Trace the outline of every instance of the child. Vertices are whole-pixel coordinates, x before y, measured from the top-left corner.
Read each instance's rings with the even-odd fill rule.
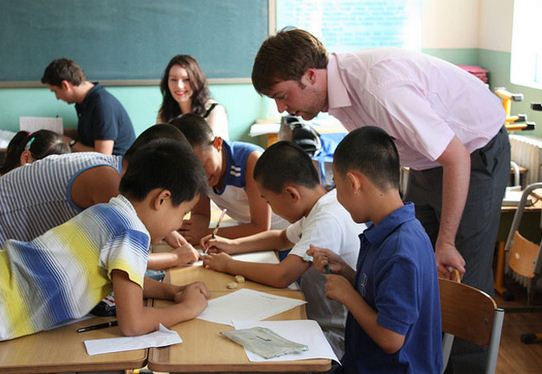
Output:
[[[23,130],[16,133],[9,143],[7,149],[4,163],[0,171],[0,176],[18,167],[46,157],[55,154],[62,154],[70,152],[70,147],[64,143],[62,135],[49,130],[42,129],[32,133]]]
[[[118,195],[120,178],[132,155],[145,144],[154,139],[172,139],[186,143],[186,139],[180,131],[171,125],[162,124],[153,126],[141,133],[123,157],[105,155],[93,152],[81,152],[49,157],[13,170],[0,179],[0,245],[9,239],[28,241],[32,240],[54,227],[66,222],[85,209],[95,204],[108,202],[111,198]],[[197,253],[190,248],[181,248],[187,243],[175,232],[166,239],[175,250],[170,253],[153,254],[149,260],[149,267],[155,269],[178,266],[197,260]]]
[[[204,284],[197,282],[184,287],[164,284],[144,277],[150,243],[161,239],[170,232],[179,228],[185,215],[194,205],[205,188],[205,177],[200,165],[189,147],[174,141],[153,141],[134,154],[120,184],[120,194],[108,203],[92,206],[72,219],[30,242],[7,240],[0,254],[0,341],[37,332],[85,315],[113,288],[117,306],[117,317],[120,329],[124,335],[140,335],[156,330],[159,324],[170,326],[198,315],[206,306],[207,291]],[[176,304],[166,308],[158,309],[144,306],[143,297],[172,299]]]
[[[231,240],[217,237],[213,240],[210,236],[204,239],[204,246],[210,249],[210,253],[221,251],[226,252],[204,256],[204,265],[212,269],[236,275],[242,275],[252,280],[276,287],[286,287],[301,277],[300,285],[308,301],[307,310],[309,318],[317,320],[338,356],[342,356],[344,348],[344,329],[346,318],[346,309],[338,303],[326,299],[323,292],[324,277],[310,268],[310,264],[304,260],[306,250],[312,245],[329,248],[354,268],[357,257],[359,244],[358,236],[366,226],[354,223],[348,213],[337,201],[335,191],[326,192],[319,182],[318,174],[310,158],[301,148],[290,142],[283,141],[270,146],[262,155],[256,165],[254,175],[259,192],[275,212],[292,223],[287,229],[266,231],[252,236]],[[251,263],[233,260],[227,253],[231,254],[262,250],[290,248],[294,246],[284,260],[277,264]]]
[[[346,373],[380,373],[385,372],[440,373],[442,367],[440,302],[435,259],[430,241],[422,226],[416,218],[413,203],[404,205],[399,194],[399,159],[393,139],[383,130],[375,127],[364,127],[350,132],[335,150],[333,167],[338,199],[356,222],[372,222],[360,237],[361,243],[356,273],[336,254],[328,250],[311,248],[307,253],[314,257],[314,267],[321,271],[327,267],[336,275],[327,275],[325,290],[326,296],[345,305],[349,311],[346,327],[345,354],[342,359],[342,370]]]
[[[173,119],[170,123],[181,130],[193,148],[196,155],[203,165],[207,176],[210,189],[208,198],[203,197],[191,213],[191,218],[183,225],[182,234],[191,244],[199,244],[200,239],[210,233],[209,225],[210,217],[210,199],[221,209],[226,209],[229,216],[241,224],[235,226],[220,228],[219,232],[221,236],[232,238],[250,235],[273,228],[283,228],[288,225],[285,221],[274,215],[266,202],[260,195],[255,185],[253,174],[254,166],[262,151],[260,147],[249,143],[237,142],[226,142],[222,138],[214,136],[212,130],[204,119],[195,114],[187,113]]]

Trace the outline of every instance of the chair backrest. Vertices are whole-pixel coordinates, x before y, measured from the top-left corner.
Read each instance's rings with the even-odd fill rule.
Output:
[[[483,347],[488,347],[488,359],[486,363],[486,373],[494,373],[496,367],[502,327],[504,311],[498,308],[494,300],[484,292],[464,284],[445,279],[439,279],[441,308],[442,312],[442,329],[445,335],[452,335]],[[453,339],[449,339],[445,336],[443,350],[445,368],[449,355]]]
[[[524,277],[533,278],[535,270],[536,263],[539,256],[540,246],[539,246],[523,237],[518,231],[515,231],[509,250],[510,250],[508,266],[516,273]]]

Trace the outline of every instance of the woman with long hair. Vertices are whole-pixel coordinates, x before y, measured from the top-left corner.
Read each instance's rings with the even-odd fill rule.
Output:
[[[214,134],[224,139],[229,139],[228,130],[228,121],[225,108],[210,97],[208,85],[206,78],[197,61],[192,57],[188,55],[177,55],[170,60],[163,74],[160,85],[160,89],[163,97],[163,101],[158,113],[157,123],[165,123],[182,114],[189,113],[194,113],[204,118],[212,129]]]

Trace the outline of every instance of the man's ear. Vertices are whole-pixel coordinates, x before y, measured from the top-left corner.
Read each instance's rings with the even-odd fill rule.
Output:
[[[153,202],[153,207],[155,210],[159,210],[160,208],[164,207],[166,202],[171,198],[171,193],[168,189],[163,189],[158,192],[155,196]]]
[[[302,77],[301,83],[302,83],[305,85],[314,85],[316,82],[317,78],[316,69],[312,68],[309,68]]]
[[[217,136],[213,139],[213,140],[212,144],[215,149],[220,152],[222,149],[223,144],[223,140],[221,137]]]
[[[72,87],[71,83],[66,80],[62,80],[60,83],[60,87],[65,91],[70,90]]]

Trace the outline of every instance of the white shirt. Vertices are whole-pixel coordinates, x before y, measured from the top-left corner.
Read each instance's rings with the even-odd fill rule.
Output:
[[[504,124],[505,115],[499,99],[477,78],[448,62],[423,54],[405,50],[384,48],[345,54],[332,54],[327,68],[328,82],[329,113],[338,118],[348,130],[370,125],[382,128],[395,139],[402,165],[421,170],[441,166],[435,161],[444,152],[454,135],[464,144],[469,153],[486,145],[497,133]]]
[[[360,246],[359,236],[366,228],[365,224],[358,224],[354,222],[346,209],[337,201],[336,190],[332,190],[320,198],[313,207],[307,216],[289,226],[286,230],[286,234],[289,241],[295,244],[289,254],[303,257],[311,244],[318,247],[326,248],[336,253],[351,267],[355,270]],[[344,350],[344,331],[346,320],[346,310],[343,305],[326,297],[324,291],[325,277],[311,267],[302,275],[300,285],[307,301],[307,314],[309,318],[317,321],[320,325],[338,357],[342,357]]]

